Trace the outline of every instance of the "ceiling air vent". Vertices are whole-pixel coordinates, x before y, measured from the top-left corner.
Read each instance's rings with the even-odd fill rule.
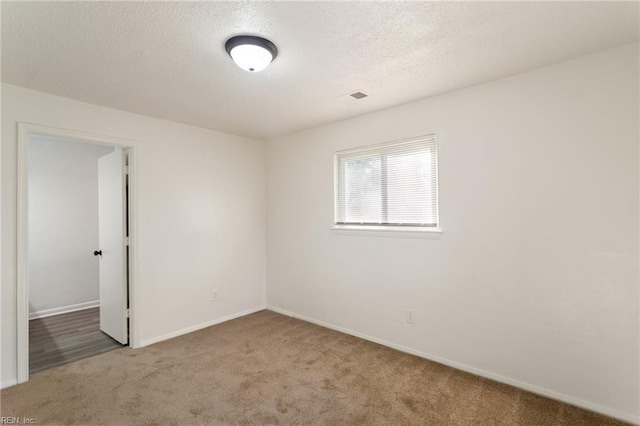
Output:
[[[360,91],[356,91],[356,92],[350,94],[350,96],[358,100],[364,98],[368,96],[366,93]]]

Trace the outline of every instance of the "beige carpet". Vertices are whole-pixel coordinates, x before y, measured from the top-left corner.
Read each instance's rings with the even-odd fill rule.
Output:
[[[124,348],[32,375],[30,382],[1,391],[1,415],[33,418],[36,424],[93,424],[116,425],[168,424],[182,425],[195,424],[372,425],[615,425],[620,423],[602,416],[465,373],[366,341],[268,311],[258,313],[138,350]]]

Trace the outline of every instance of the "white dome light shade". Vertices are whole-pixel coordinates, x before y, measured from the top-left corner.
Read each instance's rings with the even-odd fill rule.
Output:
[[[277,49],[273,43],[261,37],[249,36],[234,36],[226,42],[225,47],[228,53],[237,65],[244,70],[252,72],[258,72],[265,69],[277,55]]]
[[[259,46],[251,45],[241,45],[231,49],[230,55],[236,64],[241,68],[247,71],[256,72],[262,71],[269,65],[273,58],[269,51]]]

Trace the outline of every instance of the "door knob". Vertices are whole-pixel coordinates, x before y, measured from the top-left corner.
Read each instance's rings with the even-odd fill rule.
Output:
[[[94,256],[100,256],[102,255],[102,251],[101,250],[97,250],[93,252]]]

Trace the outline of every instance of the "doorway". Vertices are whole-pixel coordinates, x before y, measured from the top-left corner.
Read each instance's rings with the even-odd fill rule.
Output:
[[[133,141],[23,123],[19,123],[18,218],[18,382],[27,381],[30,373],[91,356],[130,344],[133,326],[133,241],[134,224],[132,210],[135,193],[132,176],[134,153]]]

